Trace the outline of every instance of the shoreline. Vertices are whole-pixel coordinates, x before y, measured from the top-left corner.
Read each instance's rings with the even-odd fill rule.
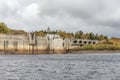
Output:
[[[102,54],[107,53],[109,53],[107,54],[112,53],[120,53],[120,50],[72,50],[72,53],[75,54],[86,54],[99,53],[104,53]],[[69,53],[68,52],[68,54],[69,54]]]
[[[60,54],[102,54],[100,53],[104,54],[105,52],[105,54],[116,53],[120,53],[120,50],[71,50],[66,53],[57,53]],[[18,53],[20,54],[14,53],[14,54],[10,52],[7,52],[7,53],[3,51],[0,51],[0,55],[34,55],[47,54],[57,54],[55,53],[39,53],[31,54],[25,53],[23,54],[21,53],[22,54]]]

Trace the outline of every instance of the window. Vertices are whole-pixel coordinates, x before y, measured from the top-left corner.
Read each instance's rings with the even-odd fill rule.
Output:
[[[88,43],[91,44],[91,41]]]
[[[72,42],[77,43],[76,39],[75,41]]]
[[[82,43],[82,41],[79,41],[79,43]]]
[[[95,42],[92,43],[95,44]]]
[[[88,43],[86,42],[88,41],[84,41],[84,44]]]

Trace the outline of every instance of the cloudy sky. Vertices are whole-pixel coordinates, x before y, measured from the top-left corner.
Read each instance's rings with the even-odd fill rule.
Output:
[[[120,37],[120,0],[0,0],[0,22],[5,22],[10,28],[15,29],[21,29],[26,31],[43,30],[47,29],[47,27],[49,27],[53,30],[60,29],[64,30],[68,32],[74,32],[80,30],[81,30],[87,33],[88,32],[92,32],[102,34],[109,36],[111,36]]]

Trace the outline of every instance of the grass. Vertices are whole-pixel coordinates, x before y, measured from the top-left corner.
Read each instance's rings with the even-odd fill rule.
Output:
[[[76,50],[120,50],[120,45],[110,44],[98,44],[94,45],[87,45],[77,48],[74,49]]]

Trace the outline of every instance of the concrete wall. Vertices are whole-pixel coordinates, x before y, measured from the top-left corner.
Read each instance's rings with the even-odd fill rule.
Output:
[[[71,42],[72,45],[75,46],[80,46],[93,44],[97,44],[99,42],[96,40],[91,40],[79,39],[73,39]]]
[[[47,38],[52,35],[47,35],[47,37],[42,37],[33,35],[33,38],[31,34],[25,35],[12,35],[0,34],[0,51],[9,52],[7,53],[22,54],[33,54],[48,53],[66,53],[66,51],[70,50],[74,47],[72,46],[78,46],[90,44],[97,44],[98,41],[94,40],[90,40],[74,39],[64,39],[60,37],[54,37],[54,35],[52,34],[53,37],[51,38]]]
[[[48,52],[55,53],[63,53],[65,49],[65,44],[63,39],[61,38],[56,38],[56,36],[53,40],[53,38],[49,39],[45,37],[35,36],[33,34],[33,40],[30,35],[32,34],[26,35],[12,35],[0,34],[0,51],[4,51],[9,53],[22,54],[34,54],[38,53],[36,54],[43,53],[50,53]]]

